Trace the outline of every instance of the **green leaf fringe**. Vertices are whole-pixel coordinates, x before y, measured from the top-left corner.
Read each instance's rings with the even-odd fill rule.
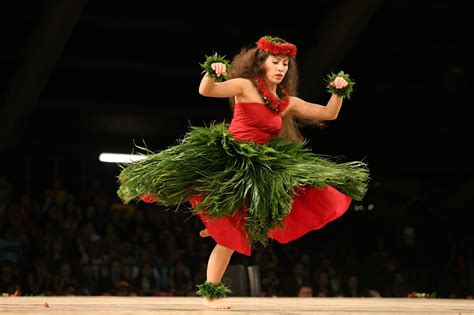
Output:
[[[229,61],[224,57],[226,56],[221,56],[216,53],[213,54],[215,55],[209,56],[205,55],[206,59],[205,62],[199,65],[202,67],[202,74],[206,74],[210,77],[214,77],[216,82],[221,82],[225,80],[227,80],[229,72],[230,72],[231,65]],[[224,76],[217,76],[215,72],[210,66],[214,63],[221,63],[225,64],[226,68],[227,76],[223,77]]]
[[[307,185],[321,188],[329,184],[355,200],[361,200],[366,193],[369,177],[367,165],[359,161],[339,163],[329,156],[318,155],[305,148],[305,144],[275,139],[264,145],[237,141],[229,134],[224,124],[212,124],[208,127],[193,127],[179,143],[158,153],[147,151],[147,158],[124,166],[118,177],[119,183],[118,196],[126,203],[139,199],[140,195],[155,194],[159,203],[168,206],[177,206],[197,195],[202,195],[203,200],[197,204],[195,211],[201,211],[213,218],[219,218],[233,214],[244,206],[247,210],[246,224],[245,228],[251,245],[256,245],[256,241],[266,245],[268,232],[277,227],[281,227],[283,218],[291,211],[294,193],[297,188]]]
[[[326,80],[324,81],[327,83],[326,87],[328,92],[332,94],[336,94],[345,98],[350,99],[350,96],[353,91],[353,86],[355,85],[355,81],[351,79],[350,80],[349,74],[345,73],[344,71],[340,71],[340,72],[336,74],[332,73],[328,75]],[[331,84],[336,78],[337,77],[343,77],[348,83],[348,84],[345,88],[339,89],[331,85]]]
[[[233,292],[226,285],[222,283],[216,284],[210,282],[206,282],[200,285],[197,285],[198,290],[196,291],[196,295],[202,297],[206,297],[210,299],[219,298],[224,298]]]

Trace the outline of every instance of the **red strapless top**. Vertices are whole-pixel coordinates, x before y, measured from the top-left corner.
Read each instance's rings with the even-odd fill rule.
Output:
[[[233,118],[228,129],[230,134],[236,139],[240,141],[251,141],[260,144],[266,144],[273,136],[278,134],[282,126],[282,118],[280,114],[270,110],[264,103],[250,102],[235,103]],[[280,112],[284,110],[286,108],[280,108]]]

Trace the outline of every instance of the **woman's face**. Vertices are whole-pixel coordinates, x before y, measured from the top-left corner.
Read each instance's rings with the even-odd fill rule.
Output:
[[[288,70],[289,60],[289,56],[281,56],[269,55],[267,59],[265,60],[264,64],[265,74],[265,78],[268,83],[277,84],[281,82],[286,74]]]

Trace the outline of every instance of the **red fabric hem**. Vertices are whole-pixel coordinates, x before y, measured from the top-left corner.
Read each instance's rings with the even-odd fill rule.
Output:
[[[245,211],[238,211],[233,216],[229,216],[217,219],[210,219],[205,213],[197,212],[208,231],[210,237],[211,237],[220,245],[234,250],[242,254],[249,256],[251,255],[251,247],[248,243],[246,234],[244,229],[245,221]],[[192,206],[195,207],[197,203],[203,199],[202,196],[196,196],[189,201]]]
[[[268,237],[274,239],[280,243],[288,243],[301,237],[313,230],[321,229],[330,222],[335,220],[344,214],[349,207],[352,200],[350,197],[342,193],[330,186],[326,186],[322,188],[316,188],[307,186],[300,189],[296,192],[291,212],[283,219],[283,228],[277,228],[269,232]],[[218,244],[236,251],[247,256],[251,256],[251,247],[248,243],[247,236],[245,232],[245,210],[241,210],[232,216],[212,220],[203,213],[198,213],[209,234]],[[198,202],[202,200],[202,196],[196,196],[189,201],[194,208]]]

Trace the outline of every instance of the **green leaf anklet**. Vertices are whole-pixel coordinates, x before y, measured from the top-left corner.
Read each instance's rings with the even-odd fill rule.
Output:
[[[227,286],[222,283],[217,284],[206,281],[206,282],[200,285],[197,285],[198,290],[195,295],[202,297],[206,297],[210,299],[220,298],[224,298],[233,292]]]

